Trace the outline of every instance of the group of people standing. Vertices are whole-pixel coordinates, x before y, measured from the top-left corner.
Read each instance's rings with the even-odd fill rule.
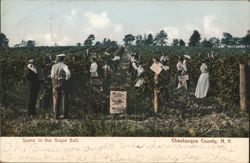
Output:
[[[67,97],[67,91],[66,87],[67,81],[71,76],[71,74],[69,70],[67,65],[64,62],[66,55],[64,54],[60,54],[58,55],[57,56],[56,61],[53,65],[53,62],[51,58],[47,55],[44,60],[43,77],[42,81],[40,79],[38,71],[38,65],[35,61],[34,59],[29,60],[27,64],[25,75],[26,80],[27,78],[28,86],[29,97],[28,106],[28,114],[31,115],[36,115],[36,105],[38,97],[41,88],[42,86],[41,97],[43,98],[41,102],[41,107],[45,107],[48,108],[50,107],[51,91],[51,87],[52,85],[53,107],[54,118],[59,120],[59,117],[67,118],[69,117],[67,103],[65,102]],[[60,108],[62,108],[63,112],[63,116],[60,116]]]
[[[95,83],[99,83],[100,87],[100,90],[102,90],[105,92],[107,92],[109,85],[110,87],[111,78],[111,74],[118,71],[118,65],[120,62],[120,56],[116,54],[113,56],[111,56],[111,54],[107,52],[105,52],[103,58],[98,60],[98,56],[94,53],[91,55],[90,60],[91,63],[89,73],[90,71],[90,81],[91,86],[95,85]]]
[[[65,61],[66,54],[59,54],[56,58],[56,62],[52,61],[50,54],[45,56],[42,72],[43,76],[43,80],[40,80],[38,73],[38,65],[33,58],[27,63],[25,76],[28,82],[29,93],[28,112],[29,115],[36,115],[36,107],[37,99],[41,89],[41,97],[40,106],[48,109],[51,105],[50,100],[52,96],[54,118],[56,119],[69,117],[67,102],[68,96],[67,82],[71,76],[70,70],[64,61]],[[117,71],[117,66],[121,57],[116,55],[111,61],[113,64],[113,68],[109,65],[107,59],[101,68],[103,73],[101,84],[99,79],[97,59],[94,55],[91,58],[91,63],[89,71],[91,88],[98,86],[97,90],[106,92],[108,95],[111,79],[111,75],[113,71]],[[156,89],[159,89],[164,97],[169,97],[169,84],[170,80],[169,65],[169,59],[165,52],[160,58],[156,57],[153,57],[153,63],[150,68],[154,73],[153,79]],[[145,63],[141,62],[139,53],[132,53],[130,56],[130,60],[128,73],[132,78],[137,80],[134,86],[140,89],[145,83]],[[180,56],[176,66],[177,70],[176,79],[176,88],[179,89],[182,87],[189,89],[188,62],[191,56],[186,55]],[[207,64],[208,60],[203,60],[202,64],[200,68],[201,73],[196,87],[195,96],[198,98],[206,98],[209,87],[209,77]],[[60,109],[62,109],[63,115],[60,116]],[[109,53],[105,53],[105,55],[109,55]]]
[[[190,56],[188,55],[183,55],[185,56],[180,56],[178,62],[176,66],[177,67],[176,84],[177,89],[182,88],[180,87],[184,87],[186,89],[190,88],[189,87],[189,80],[187,64],[188,61],[186,60],[190,59]]]
[[[29,98],[28,99],[28,115],[36,115],[36,105],[39,97],[39,101],[40,107],[45,109],[51,107],[51,100],[52,102],[54,118],[56,119],[69,117],[68,104],[68,98],[70,87],[67,81],[70,79],[71,75],[70,71],[68,67],[65,63],[66,54],[60,54],[56,56],[56,61],[53,61],[50,55],[48,53],[44,58],[42,68],[40,73],[40,67],[37,62],[33,59],[29,60],[25,69],[25,77],[27,81],[28,85]],[[90,59],[91,64],[89,68],[91,93],[94,95],[94,91],[97,90],[97,92],[104,92],[107,94],[109,90],[111,79],[111,75],[113,71],[117,71],[117,67],[120,61],[120,56],[116,55],[112,58],[111,56],[110,60],[106,59],[103,66],[99,67],[100,66],[97,62],[97,57],[94,53],[90,53],[88,58]],[[110,56],[110,53],[105,52],[104,56]],[[101,68],[103,73],[99,75],[99,69]],[[62,110],[62,115],[60,115],[60,110]]]
[[[189,89],[190,85],[188,65],[188,63],[191,58],[189,55],[182,55],[184,56],[179,56],[178,61],[176,65],[177,72],[176,75],[176,89],[184,88],[185,90]],[[208,92],[209,86],[209,82],[208,63],[208,59],[204,59],[200,68],[201,74],[198,80],[196,88],[195,93],[196,98],[202,98],[206,97]],[[168,73],[170,61],[168,56],[164,52],[159,59],[158,57],[153,57],[153,63],[159,66],[161,70],[159,74],[155,73],[154,80],[156,81],[160,79],[159,76],[167,79],[160,83],[164,89],[165,86],[167,91],[167,89],[170,81],[169,73]],[[137,53],[133,53],[130,55],[130,59],[129,74],[133,77],[138,77],[138,79],[135,85],[135,87],[139,87],[143,85],[144,81],[143,76],[144,68],[140,62],[140,57]],[[209,54],[207,58],[214,58],[213,54]]]
[[[184,55],[184,56],[179,57],[179,60],[176,66],[177,67],[176,84],[177,89],[183,87],[186,89],[188,89],[190,85],[188,71],[187,63],[189,59],[191,59],[192,58],[188,55]],[[209,82],[208,63],[208,59],[204,59],[200,68],[201,74],[198,80],[195,92],[195,97],[198,98],[202,98],[206,97],[208,92],[209,86]],[[207,55],[211,58],[210,56],[211,54]],[[213,58],[213,55],[212,56]]]
[[[153,89],[157,90],[157,94],[160,96],[159,101],[160,103],[164,103],[164,101],[169,101],[169,84],[170,80],[169,65],[169,59],[165,52],[163,53],[161,57],[157,57],[155,56],[151,59],[150,60],[145,58],[138,53],[140,52],[133,52],[129,57],[129,62],[128,75],[130,75],[131,79],[132,86],[134,86],[139,94],[141,94],[137,96],[140,96],[144,98],[143,102],[146,103],[150,103],[151,99],[153,99],[154,93]]]

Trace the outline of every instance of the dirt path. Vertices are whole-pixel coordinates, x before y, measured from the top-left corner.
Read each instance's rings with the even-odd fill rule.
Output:
[[[122,55],[120,62],[119,62],[117,71],[113,73],[111,83],[111,85],[117,85],[121,87],[124,87],[125,88],[130,79],[130,77],[127,72],[129,67],[129,55],[128,53],[124,53],[126,54]]]

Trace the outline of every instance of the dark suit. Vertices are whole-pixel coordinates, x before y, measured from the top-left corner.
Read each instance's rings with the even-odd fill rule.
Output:
[[[32,71],[28,68],[26,70],[26,74],[25,76],[27,80],[29,92],[28,110],[28,114],[31,115],[32,115],[36,114],[35,107],[36,107],[36,103],[39,91],[40,91],[40,81],[37,73],[36,73]]]

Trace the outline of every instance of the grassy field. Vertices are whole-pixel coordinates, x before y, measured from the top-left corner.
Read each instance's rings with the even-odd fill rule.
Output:
[[[209,97],[202,101],[195,99],[191,90],[183,94],[183,90],[173,92],[175,96],[171,102],[161,107],[159,113],[152,113],[153,108],[146,110],[137,110],[137,114],[108,115],[98,114],[94,115],[89,113],[84,112],[84,109],[71,107],[70,110],[71,119],[54,120],[52,115],[51,110],[43,110],[38,107],[38,116],[34,117],[27,117],[26,108],[15,107],[9,108],[1,107],[1,135],[4,136],[191,136],[226,137],[249,137],[249,117],[247,113],[238,113],[221,110],[219,105],[215,101],[213,97]]]

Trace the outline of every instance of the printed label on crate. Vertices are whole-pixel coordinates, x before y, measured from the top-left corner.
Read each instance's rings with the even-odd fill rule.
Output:
[[[124,113],[126,112],[127,102],[127,91],[110,91],[110,113]]]

